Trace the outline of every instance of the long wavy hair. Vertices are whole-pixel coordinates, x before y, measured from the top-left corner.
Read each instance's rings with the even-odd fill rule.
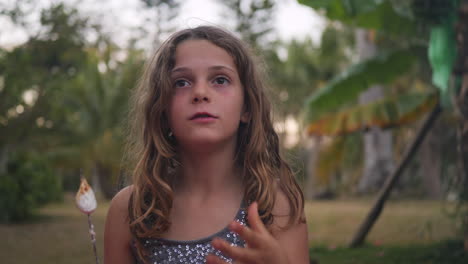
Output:
[[[251,50],[239,39],[223,29],[209,26],[202,26],[176,32],[163,44],[146,64],[143,74],[132,96],[132,103],[129,117],[128,154],[132,161],[133,188],[128,207],[129,212],[130,230],[134,237],[138,256],[144,260],[147,254],[143,244],[144,238],[159,237],[171,227],[170,217],[173,200],[173,181],[180,164],[176,150],[176,140],[171,136],[167,113],[173,90],[173,86],[170,79],[170,73],[175,65],[175,54],[178,44],[188,40],[206,40],[223,49],[233,58],[244,90],[244,108],[250,115],[250,121],[239,126],[235,161],[242,170],[242,177],[244,188],[244,199],[249,202],[257,201],[261,219],[268,228],[273,222],[272,210],[275,202],[277,184],[282,189],[288,200],[290,208],[290,215],[287,227],[297,222],[303,222],[304,197],[301,190],[294,178],[292,171],[280,154],[278,134],[273,129],[271,114],[271,106],[267,95],[262,76],[257,68],[258,62],[252,54]]]

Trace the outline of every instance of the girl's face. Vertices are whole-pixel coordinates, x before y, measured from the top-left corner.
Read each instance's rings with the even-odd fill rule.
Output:
[[[171,73],[171,81],[174,90],[169,109],[169,119],[171,130],[181,147],[202,147],[215,144],[235,143],[238,128],[241,121],[246,122],[248,118],[248,114],[244,112],[244,91],[234,62],[231,56],[223,49],[206,40],[188,40],[178,44],[175,55],[175,65]]]

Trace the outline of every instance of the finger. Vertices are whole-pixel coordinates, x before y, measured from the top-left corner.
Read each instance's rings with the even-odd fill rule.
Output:
[[[229,263],[216,256],[212,254],[210,254],[206,256],[205,261],[206,261],[205,264],[229,264]],[[241,262],[237,261],[233,261],[232,264],[244,264]]]
[[[229,264],[220,258],[212,254],[210,254],[206,256],[205,261],[206,259],[206,264]]]
[[[251,227],[254,231],[257,231],[263,233],[267,232],[267,230],[262,221],[259,215],[258,210],[258,203],[255,201],[249,206],[248,211],[248,222]]]
[[[248,248],[244,248],[236,246],[233,246],[224,240],[223,240],[219,238],[215,238],[212,242],[212,246],[216,249],[220,251],[226,256],[236,261],[246,262],[247,263],[251,262],[256,259],[255,258],[255,253],[252,249]]]
[[[244,225],[243,225],[236,221],[230,222],[229,229],[232,231],[238,234],[249,246],[250,247],[257,247],[262,245],[262,238],[260,234],[254,231],[250,228]]]

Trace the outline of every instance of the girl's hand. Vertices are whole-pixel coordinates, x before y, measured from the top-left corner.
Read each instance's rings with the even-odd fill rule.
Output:
[[[220,250],[225,255],[233,259],[235,264],[288,264],[288,259],[286,254],[277,241],[266,228],[261,220],[259,215],[257,202],[253,202],[248,209],[248,221],[250,228],[242,225],[235,221],[234,221],[228,226],[232,231],[240,235],[244,239],[247,244],[245,248],[235,246],[231,246],[228,242],[219,238],[213,239],[212,244],[213,248]],[[209,254],[206,259],[206,264],[225,264],[227,263],[215,255]]]

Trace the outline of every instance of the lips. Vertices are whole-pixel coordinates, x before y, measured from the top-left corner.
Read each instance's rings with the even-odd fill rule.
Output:
[[[199,119],[210,118],[218,118],[218,117],[210,113],[206,112],[197,112],[197,113],[193,115],[190,119],[191,120]]]

